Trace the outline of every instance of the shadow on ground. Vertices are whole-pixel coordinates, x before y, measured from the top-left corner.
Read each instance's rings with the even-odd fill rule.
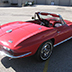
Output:
[[[48,68],[48,72],[72,72],[72,39],[54,48],[53,53],[49,60]],[[43,72],[44,66],[45,66],[45,62],[39,62],[33,58],[35,57],[33,56],[30,57],[18,59],[14,59],[9,61],[8,58],[8,57],[3,58],[1,61],[5,68],[9,68],[10,67],[14,69],[12,70],[15,70],[17,72]]]
[[[72,72],[72,39],[54,48],[53,53],[49,61],[48,70],[48,72]]]
[[[31,6],[27,5],[29,6],[20,6],[16,5],[4,6],[0,6],[1,7],[5,7],[3,8],[10,7],[17,7],[15,8],[19,7],[17,8],[22,7],[31,7],[42,6],[40,5],[44,6],[42,5],[47,6],[55,6],[66,7],[72,7],[72,5],[53,5],[41,4],[35,4]]]
[[[24,7],[36,7],[36,5],[30,6],[22,6],[13,5],[9,6],[0,6],[1,7],[5,8],[12,7],[17,7],[15,8],[19,7],[17,8],[21,7],[19,8]]]
[[[14,68],[12,69],[16,71],[14,72],[37,72],[38,69],[38,72],[42,72],[44,67],[45,62],[39,62],[36,60],[35,60],[33,56],[25,58],[17,59],[8,60],[8,57],[3,58],[1,61],[5,68],[10,68],[8,67]]]

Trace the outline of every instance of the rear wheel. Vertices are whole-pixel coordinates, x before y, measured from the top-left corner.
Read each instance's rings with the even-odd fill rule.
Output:
[[[52,41],[50,40],[45,42],[44,42],[39,48],[36,54],[38,60],[41,61],[39,60],[43,61],[47,60],[51,55],[52,54],[53,46]]]

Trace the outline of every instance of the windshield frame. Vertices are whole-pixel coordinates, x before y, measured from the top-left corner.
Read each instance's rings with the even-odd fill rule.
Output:
[[[62,22],[63,25],[67,24],[66,23],[63,19],[61,15],[59,14],[52,13],[46,12],[36,12],[34,16],[35,18],[37,14],[39,20],[42,21],[42,17],[41,19],[40,14],[51,15],[53,17],[59,17],[61,22]]]

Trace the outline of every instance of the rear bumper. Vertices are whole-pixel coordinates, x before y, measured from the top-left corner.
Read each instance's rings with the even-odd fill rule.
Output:
[[[0,54],[11,58],[19,58],[24,57],[32,53],[33,52],[29,52],[22,55],[16,56],[15,56],[8,54],[4,53],[6,52],[0,51]]]

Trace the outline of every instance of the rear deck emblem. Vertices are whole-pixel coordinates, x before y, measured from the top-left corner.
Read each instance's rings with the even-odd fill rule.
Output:
[[[12,43],[14,42],[10,40],[8,42]]]
[[[12,32],[12,29],[8,30],[5,32],[8,33]]]

